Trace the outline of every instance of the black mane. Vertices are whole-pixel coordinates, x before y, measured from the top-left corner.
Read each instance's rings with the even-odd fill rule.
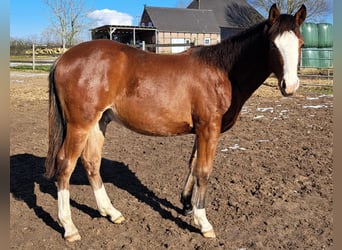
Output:
[[[199,48],[195,51],[195,55],[207,63],[218,67],[224,70],[225,72],[230,73],[233,67],[237,63],[237,59],[245,59],[247,55],[251,55],[251,53],[260,53],[262,52],[255,49],[261,46],[266,50],[267,43],[265,43],[267,36],[267,31],[269,27],[268,21],[264,21],[246,30],[239,33],[234,36],[230,37],[215,45],[207,46],[203,46]]]
[[[268,19],[251,27],[246,30],[224,40],[216,45],[206,46],[201,46],[194,50],[194,54],[207,63],[219,67],[229,74],[235,65],[240,63],[242,61],[247,61],[250,57],[259,58],[264,58],[269,48],[268,40],[272,40],[273,36],[288,30],[299,30],[299,27],[296,27],[295,17],[287,14],[281,14],[277,22],[271,25]]]

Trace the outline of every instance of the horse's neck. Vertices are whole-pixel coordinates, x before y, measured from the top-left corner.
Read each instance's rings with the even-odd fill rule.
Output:
[[[267,21],[265,21],[232,38],[225,40],[218,44],[210,46],[193,48],[189,53],[200,58],[200,59],[209,64],[217,67],[225,71],[232,85],[232,99],[230,107],[223,117],[222,126],[222,131],[226,131],[234,124],[243,105],[253,93],[265,80],[270,74],[268,62],[268,49],[269,45],[266,37]]]
[[[240,39],[232,39],[230,48],[231,50],[238,48],[230,53],[235,53],[234,59],[228,71],[228,76],[231,82],[234,91],[239,91],[242,98],[248,99],[253,93],[266,79],[270,75],[271,71],[269,70],[268,59],[268,43],[266,38],[262,31],[260,31],[249,37],[247,32],[245,36],[241,36]],[[255,28],[256,29],[264,30],[264,26],[261,25]],[[235,43],[239,43],[239,46],[233,44]],[[253,33],[252,30],[248,32]]]
[[[266,79],[269,75],[266,68],[261,61],[259,66],[257,61],[253,63],[255,64],[245,65],[245,71],[238,68],[232,70],[232,76],[230,80],[232,85],[232,96],[231,105],[227,112],[224,114],[222,122],[222,132],[229,130],[235,123],[237,119],[244,104],[255,91]],[[258,71],[258,75],[254,73]]]
[[[192,52],[191,52],[199,57],[204,61],[220,68],[226,72],[228,77],[232,84],[234,91],[240,91],[242,95],[248,98],[263,82],[268,76],[270,74],[267,63],[268,51],[268,44],[265,32],[268,24],[265,21],[239,34],[216,45],[206,47],[194,48]]]
[[[228,43],[231,43],[229,47],[230,50],[236,49],[235,51],[231,51],[235,56],[233,57],[231,62],[226,62],[230,64],[227,68],[229,79],[232,85],[232,102],[231,106],[224,116],[223,119],[222,130],[224,131],[229,129],[235,122],[244,104],[255,91],[266,79],[270,74],[268,62],[268,46],[266,38],[260,33],[254,35],[254,37],[248,37],[248,33],[246,33],[245,37],[237,37],[240,39],[233,39]],[[240,43],[240,45],[234,45],[234,43]],[[261,26],[256,28],[262,28]]]

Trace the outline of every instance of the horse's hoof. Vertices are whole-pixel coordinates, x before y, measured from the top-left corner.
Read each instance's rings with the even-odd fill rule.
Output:
[[[211,231],[203,232],[202,231],[202,235],[206,238],[216,238],[216,236],[214,230],[209,230]]]
[[[124,220],[125,222],[125,219],[122,215],[120,216],[114,220],[113,221],[112,219],[113,223],[117,224],[121,224]]]
[[[69,242],[73,242],[76,241],[81,240],[81,237],[79,233],[77,233],[67,236],[65,236],[65,240]]]
[[[193,208],[192,207],[190,208],[183,208],[182,213],[184,216],[187,216],[193,213]]]

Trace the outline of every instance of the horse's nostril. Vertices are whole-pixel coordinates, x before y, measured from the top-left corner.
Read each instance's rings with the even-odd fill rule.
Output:
[[[284,91],[286,88],[286,83],[284,79],[281,84],[281,87]]]
[[[286,91],[286,81],[283,79],[280,84],[280,90],[283,96],[289,96],[289,95]]]
[[[284,80],[282,80],[280,84],[280,90],[283,96],[288,97],[286,96],[290,96],[294,93],[290,91],[289,93],[286,89],[286,81]]]

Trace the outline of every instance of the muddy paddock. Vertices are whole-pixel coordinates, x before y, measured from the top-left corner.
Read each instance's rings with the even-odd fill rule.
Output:
[[[83,239],[74,243],[66,243],[63,238],[63,230],[57,222],[57,195],[54,181],[43,178],[45,157],[47,150],[47,113],[48,109],[47,74],[34,74],[11,72],[10,93],[11,98],[10,113],[11,118],[10,139],[10,249],[204,249],[333,249],[333,186],[332,182],[333,166],[332,152],[333,142],[332,122],[333,116],[333,94],[303,86],[293,98],[283,98],[273,84],[264,84],[247,102],[235,127],[221,136],[207,195],[207,215],[216,232],[217,239],[204,239],[190,216],[180,215],[181,205],[179,199],[188,169],[188,163],[194,139],[192,135],[166,138],[141,136],[113,123],[108,126],[103,154],[101,173],[109,196],[114,205],[127,218],[123,224],[116,225],[97,213],[95,199],[82,167],[79,163],[71,178],[71,207],[73,219]]]

